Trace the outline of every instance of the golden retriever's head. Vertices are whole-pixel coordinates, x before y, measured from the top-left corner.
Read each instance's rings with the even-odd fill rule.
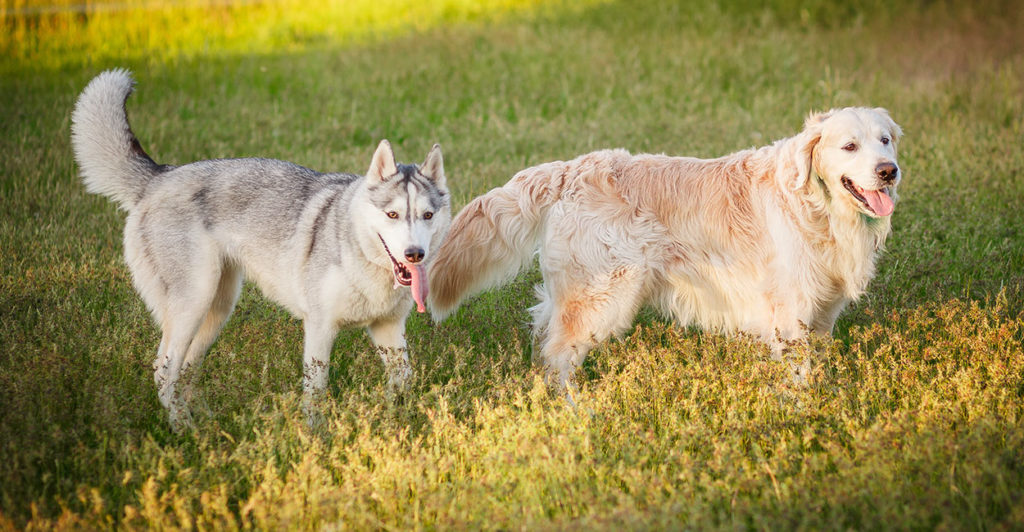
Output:
[[[897,143],[903,132],[884,109],[852,107],[811,114],[806,121],[804,132],[797,136],[801,143],[797,150],[798,187],[814,184],[812,177],[817,177],[825,188],[833,207],[862,213],[873,218],[887,217],[892,214],[897,197],[896,190],[902,175],[897,162]]]

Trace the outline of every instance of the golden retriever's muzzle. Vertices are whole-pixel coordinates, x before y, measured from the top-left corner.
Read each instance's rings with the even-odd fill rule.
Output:
[[[887,185],[893,184],[897,179],[899,172],[899,168],[895,163],[889,162],[884,162],[877,165],[875,171],[879,180]]]

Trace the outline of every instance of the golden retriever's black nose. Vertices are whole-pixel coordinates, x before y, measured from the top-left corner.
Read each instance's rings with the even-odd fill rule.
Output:
[[[887,183],[894,182],[898,175],[898,169],[897,165],[891,162],[884,162],[876,165],[876,174],[878,178]]]
[[[420,262],[424,259],[425,252],[422,248],[416,247],[411,247],[406,249],[404,253],[405,257],[409,263],[416,263]]]

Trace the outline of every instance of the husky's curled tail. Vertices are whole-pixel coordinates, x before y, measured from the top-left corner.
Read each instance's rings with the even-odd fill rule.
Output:
[[[130,128],[125,109],[126,100],[133,91],[134,81],[129,72],[123,69],[112,69],[104,72],[93,79],[83,91],[72,114],[72,139],[73,149],[88,191],[106,196],[114,200],[125,210],[131,211],[141,197],[149,181],[164,168],[153,161],[144,151]]]
[[[557,161],[526,169],[518,173],[506,184],[472,200],[455,218],[433,266],[428,301],[433,319],[442,320],[453,312],[464,299],[483,291],[509,282],[529,263],[540,243],[548,211],[559,199],[566,184],[566,170],[570,163]]]

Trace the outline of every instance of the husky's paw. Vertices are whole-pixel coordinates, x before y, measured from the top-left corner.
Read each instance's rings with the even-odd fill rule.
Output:
[[[388,391],[392,393],[399,392],[403,392],[407,390],[409,386],[411,378],[413,374],[411,366],[407,361],[399,360],[386,369],[388,377],[387,385]]]
[[[198,391],[192,383],[188,383],[182,387],[180,394],[182,398],[183,403],[192,414],[200,419],[212,417],[213,412],[208,403],[204,394]]]
[[[324,394],[320,393],[314,394],[304,394],[301,407],[307,426],[314,429],[324,424],[325,418],[322,409]]]
[[[180,434],[188,430],[194,429],[194,421],[190,410],[182,401],[178,400],[171,403],[169,410],[169,421],[172,429],[175,433]]]
[[[413,373],[406,348],[397,348],[380,346],[376,349],[383,363],[385,372],[387,379],[387,389],[389,394],[397,392],[402,392],[406,390]]]

